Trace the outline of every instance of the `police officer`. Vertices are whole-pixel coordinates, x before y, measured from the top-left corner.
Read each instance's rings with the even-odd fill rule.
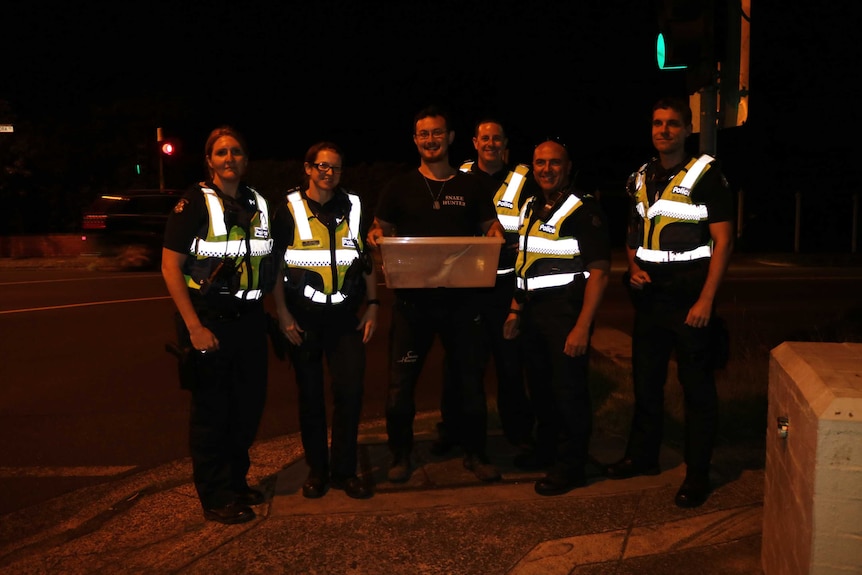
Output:
[[[519,163],[510,169],[505,160],[508,152],[508,139],[503,124],[497,118],[485,117],[476,123],[472,141],[478,158],[463,163],[459,168],[486,180],[498,218],[504,230],[505,243],[501,250],[494,287],[482,291],[480,299],[487,352],[493,358],[497,380],[497,406],[503,432],[509,443],[520,450],[513,461],[518,468],[531,469],[539,466],[533,451],[535,418],[525,386],[522,353],[518,339],[508,340],[503,337],[503,327],[515,289],[515,260],[518,249],[518,230],[520,209],[528,196],[534,193],[528,165]],[[443,455],[459,442],[457,431],[459,427],[457,407],[459,403],[452,375],[446,370],[441,408],[442,421],[438,426],[438,437],[431,447],[432,454]]]
[[[632,200],[632,210],[627,243],[628,267],[627,277],[635,309],[633,340],[634,413],[625,456],[606,469],[607,476],[613,479],[659,474],[658,462],[664,419],[663,392],[671,353],[675,352],[679,379],[683,389],[685,405],[685,448],[686,476],[674,499],[679,507],[695,507],[704,503],[710,492],[709,472],[717,424],[718,401],[714,377],[714,362],[710,321],[714,314],[714,298],[727,269],[733,248],[732,199],[727,183],[713,157],[706,155],[694,157],[686,153],[685,144],[692,131],[692,113],[686,101],[675,98],[663,98],[654,105],[652,113],[652,142],[659,155],[645,164],[630,178],[629,189]]]
[[[273,221],[276,254],[282,255],[283,285],[273,290],[280,326],[290,343],[290,354],[299,390],[299,422],[306,462],[311,470],[301,490],[306,498],[322,497],[330,485],[343,490],[348,496],[359,499],[372,496],[371,488],[357,475],[357,446],[366,366],[365,345],[374,334],[380,301],[376,299],[376,274],[364,246],[360,196],[339,186],[343,165],[343,153],[337,144],[324,141],[310,147],[305,157],[306,186],[291,190],[276,209]],[[328,448],[324,374],[324,355],[332,381],[333,402],[331,452]],[[367,295],[368,300],[361,318],[357,318],[357,312]]]
[[[228,524],[251,521],[256,515],[250,506],[264,502],[264,494],[249,487],[246,476],[250,467],[249,450],[256,436],[265,403],[269,355],[263,297],[274,281],[268,205],[264,198],[242,180],[249,162],[243,137],[230,127],[219,127],[211,132],[204,147],[210,178],[191,187],[170,214],[165,231],[161,272],[177,310],[180,344],[190,348],[191,378],[184,382],[191,390],[190,445],[194,482],[206,519]]]
[[[528,200],[521,211],[519,228],[520,240],[516,263],[517,287],[504,328],[504,337],[513,338],[522,334],[527,370],[527,380],[538,422],[536,459],[550,468],[546,476],[535,483],[535,491],[541,495],[560,495],[586,483],[585,469],[592,426],[592,409],[588,386],[588,366],[590,339],[596,313],[607,285],[610,266],[610,245],[606,220],[598,201],[574,188],[571,179],[572,164],[567,148],[557,140],[545,140],[534,149],[532,172],[542,193]]]

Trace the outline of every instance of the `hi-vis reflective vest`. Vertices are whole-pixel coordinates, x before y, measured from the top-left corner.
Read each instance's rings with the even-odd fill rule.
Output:
[[[318,290],[307,284],[301,288],[304,296],[316,303],[341,303],[347,298],[341,291],[347,270],[364,248],[363,240],[357,235],[360,228],[361,209],[359,196],[352,193],[346,193],[351,205],[350,213],[337,219],[334,233],[314,216],[301,192],[297,189],[287,195],[288,207],[295,222],[294,237],[292,243],[286,250],[284,256],[285,265],[290,268],[301,268],[319,275],[324,289]]]
[[[257,210],[249,225],[249,238],[241,227],[233,225],[228,231],[225,221],[225,213],[223,201],[214,190],[201,184],[200,188],[204,196],[209,216],[209,223],[206,238],[193,238],[188,253],[195,258],[189,267],[189,273],[185,275],[187,287],[199,290],[201,285],[225,259],[233,259],[240,274],[239,289],[233,293],[235,298],[250,300],[260,299],[264,295],[260,287],[261,260],[271,254],[273,241],[270,235],[268,207],[266,200],[253,188],[249,188],[253,194]]]
[[[650,207],[646,182],[646,173],[648,164],[644,164],[635,175],[635,208],[643,220],[643,234],[636,252],[636,257],[643,261],[656,263],[694,260],[711,257],[712,250],[710,242],[703,244],[701,228],[709,217],[707,206],[703,204],[694,204],[691,200],[691,190],[710,166],[715,159],[707,154],[691,160],[671,179],[654,204]],[[662,230],[669,225],[689,225],[691,230],[691,242],[687,249],[680,251],[671,251],[663,248],[661,241]]]
[[[562,287],[572,282],[579,274],[588,277],[588,272],[584,271],[579,244],[575,237],[560,237],[558,225],[583,205],[580,197],[570,194],[546,222],[536,218],[531,218],[532,205],[539,199],[533,198],[526,203],[521,212],[519,234],[519,249],[516,264],[517,275],[516,282],[517,288],[528,292],[547,288]]]
[[[506,238],[506,245],[514,244],[520,223],[520,212],[519,208],[520,196],[531,168],[524,164],[518,164],[514,169],[509,171],[507,176],[496,191],[493,199],[498,219],[503,227]],[[473,161],[466,161],[460,167],[461,172],[470,172],[474,163]],[[497,269],[498,276],[514,272],[514,267],[506,267]]]

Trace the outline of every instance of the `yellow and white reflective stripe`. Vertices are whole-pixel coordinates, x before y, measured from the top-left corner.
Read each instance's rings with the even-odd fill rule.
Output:
[[[498,214],[498,219],[505,231],[514,232],[518,230],[520,222],[520,215],[502,215]]]
[[[215,191],[209,188],[201,188],[204,193],[204,197],[207,202],[211,219],[211,223],[213,230],[213,235],[218,236],[226,236],[228,231],[225,224],[223,207]]]
[[[306,285],[303,291],[303,295],[307,298],[316,303],[327,303],[329,297],[329,303],[337,304],[342,302],[345,300],[345,296],[341,293],[337,292],[328,296],[321,291],[316,290],[310,286]]]
[[[505,192],[498,203],[503,202],[505,206],[514,205],[514,199],[522,187],[526,176],[529,172],[529,167],[523,164],[518,164],[514,170],[509,172],[507,179],[503,184],[506,188]]]
[[[300,240],[310,240],[314,238],[310,228],[309,221],[310,217],[306,209],[306,205],[302,197],[301,193],[297,191],[288,195],[288,199],[294,208],[297,230]],[[354,230],[359,230],[361,218],[360,209],[360,198],[354,194],[347,194],[352,207],[350,211],[348,223],[348,229],[351,238],[355,238]]]
[[[499,269],[497,270],[497,274],[498,276],[507,275],[511,273],[514,273],[515,269],[514,267],[510,267],[512,268]]]
[[[547,220],[546,225],[555,227],[560,219],[569,215],[572,209],[581,202],[580,198],[570,194],[565,201],[555,212],[551,218]]]
[[[296,230],[301,240],[307,240],[314,239],[308,221],[308,214],[305,208],[305,204],[302,197],[301,193],[297,191],[288,195],[288,201],[290,201],[294,208],[294,213],[298,216],[295,218]],[[303,217],[298,217],[302,215]]]
[[[359,197],[353,194],[348,194],[348,199],[350,200],[352,208],[349,215],[348,228],[351,238],[358,238],[354,232],[360,230],[361,213],[360,215],[361,207]],[[356,249],[359,249],[360,245],[358,239],[356,239]]]
[[[555,240],[551,239],[534,236],[529,236],[526,251],[530,253],[549,255],[567,255],[576,256],[580,254],[579,243],[577,239],[573,238]],[[525,250],[525,241],[527,236],[522,235],[519,239],[519,245],[521,250]]]
[[[640,190],[644,186],[645,182],[645,172],[648,164],[644,164],[638,171],[636,176],[635,183],[635,189]]]
[[[518,289],[530,291],[555,287],[562,287],[567,285],[573,281],[577,275],[582,275],[586,278],[590,277],[588,272],[581,273],[568,273],[547,275],[529,278],[525,279],[518,277],[516,282]]]
[[[519,190],[524,180],[524,175],[516,171],[512,171],[505,193],[501,199],[512,205],[515,196]]]
[[[665,216],[680,220],[697,221],[702,221],[708,219],[708,208],[703,204],[691,204],[665,199],[660,199],[649,208],[646,213],[648,218],[652,219],[658,216]]]
[[[687,172],[680,184],[680,187],[685,188],[690,190],[694,185],[702,173],[706,168],[714,159],[713,157],[706,154],[699,157]]]
[[[268,202],[258,192],[253,190],[254,194],[256,198],[256,204],[260,211],[260,218],[261,226],[266,228],[268,231],[269,227]]]
[[[190,253],[197,256],[214,257],[240,257],[246,255],[246,242],[244,239],[224,241],[209,241],[198,238],[192,240],[190,248]],[[271,238],[266,240],[256,239],[249,240],[252,256],[263,256],[271,253],[273,240]]]
[[[201,188],[208,206],[213,236],[228,236],[228,230],[225,224],[223,206],[216,192],[210,188]],[[204,239],[195,239],[192,243],[192,254],[197,255],[221,257],[225,255],[234,256],[245,255],[246,251],[244,246],[237,252],[231,251],[230,243],[228,243],[229,253],[225,254],[225,242],[209,242]],[[271,253],[272,240],[251,239],[251,256],[262,256]],[[252,189],[260,214],[261,228],[268,229],[268,205],[264,198],[256,191]],[[212,253],[214,248],[216,252]]]
[[[285,253],[285,262],[289,265],[298,266],[325,267],[331,265],[331,255],[329,250],[318,250],[298,249],[288,248]],[[357,251],[354,249],[339,249],[335,251],[336,264],[340,266],[350,265],[357,257]]]
[[[650,250],[639,246],[636,252],[636,257],[642,261],[656,263],[676,262],[691,261],[711,257],[712,250],[710,245],[704,245],[692,250],[682,252],[678,252],[659,250]]]
[[[470,172],[471,169],[474,163],[473,161],[465,161],[460,165],[459,169],[463,172]]]

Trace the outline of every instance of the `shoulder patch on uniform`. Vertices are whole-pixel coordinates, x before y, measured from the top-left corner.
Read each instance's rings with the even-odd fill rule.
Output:
[[[178,214],[183,212],[185,206],[189,203],[187,199],[183,198],[178,201],[178,202],[173,209],[173,212]]]

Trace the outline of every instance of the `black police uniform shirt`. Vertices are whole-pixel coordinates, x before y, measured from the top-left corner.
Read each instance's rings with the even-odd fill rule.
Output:
[[[378,219],[394,225],[398,236],[422,237],[445,236],[477,236],[484,235],[480,224],[495,221],[497,216],[492,202],[488,200],[487,189],[480,178],[475,175],[458,171],[454,177],[444,182],[426,179],[416,168],[390,180],[382,191],[375,214]],[[434,202],[439,202],[439,209],[434,209]]]

